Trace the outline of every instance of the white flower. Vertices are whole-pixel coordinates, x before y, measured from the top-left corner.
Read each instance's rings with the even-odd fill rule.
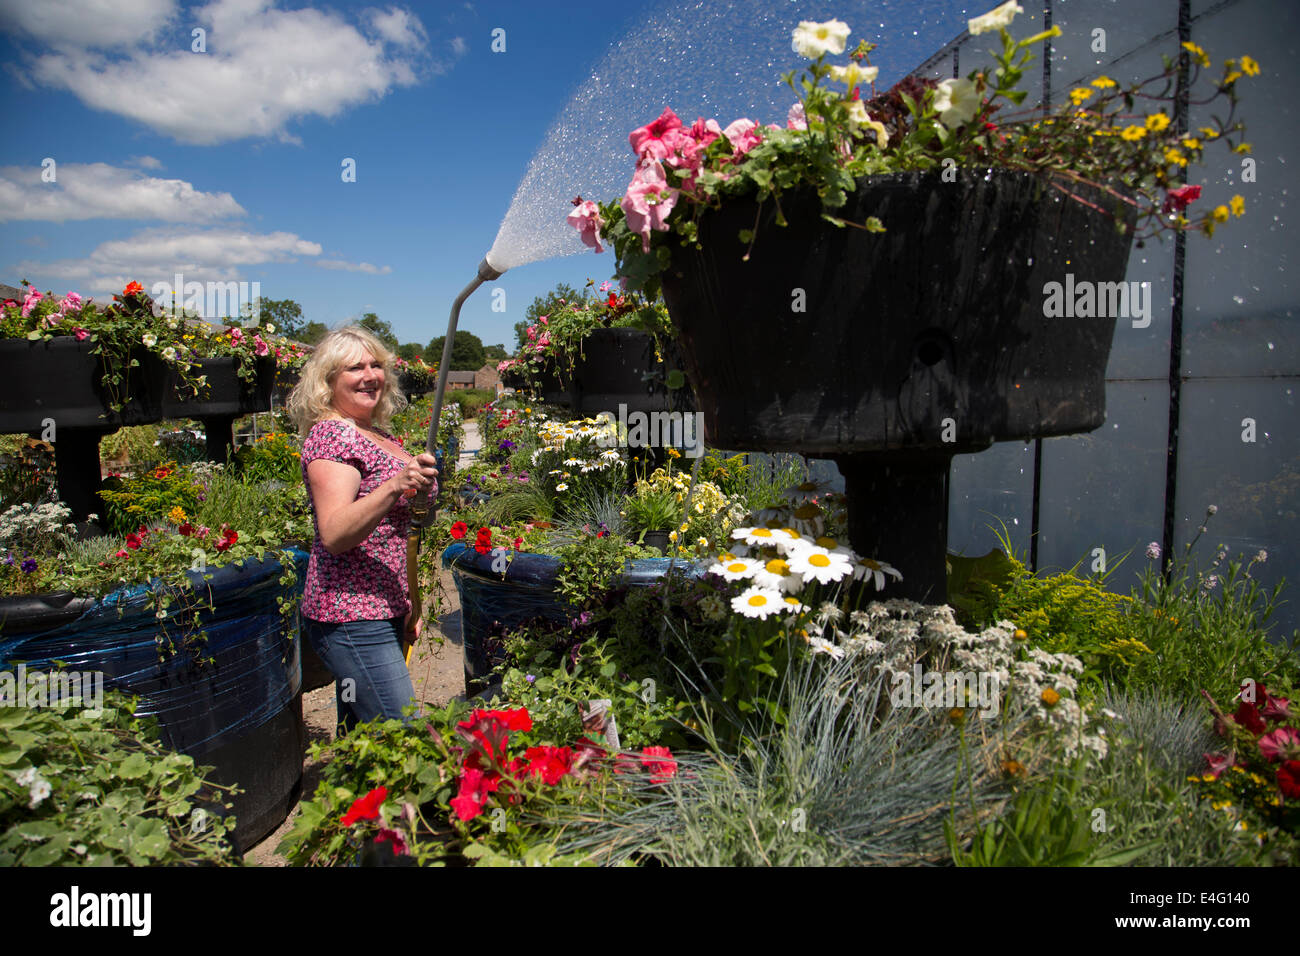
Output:
[[[772,529],[764,527],[747,527],[732,529],[731,538],[735,540],[743,540],[747,545],[756,546],[777,544],[778,537]],[[788,536],[780,536],[782,540],[789,540]]]
[[[269,334],[273,334],[276,330],[274,325],[271,323],[267,323],[265,326],[265,331]]]
[[[717,574],[729,581],[743,580],[753,577],[755,573],[761,566],[760,562],[749,558],[734,558],[729,561],[716,563],[707,569],[712,573]]]
[[[846,66],[834,66],[830,68],[832,77],[835,81],[843,83],[851,90],[856,87],[874,83],[879,71],[877,67],[871,66],[863,67],[855,61]]]
[[[568,487],[567,483],[560,482],[555,487],[556,492],[560,492],[567,491]]]
[[[177,354],[174,347],[169,346],[163,350],[162,357],[170,362],[175,359]]]
[[[783,495],[794,504],[800,504],[804,502],[813,500],[818,496],[829,490],[827,484],[811,481],[806,481],[798,485],[783,489]],[[852,104],[850,110],[852,114]]]
[[[853,574],[853,567],[844,556],[835,554],[823,548],[810,544],[789,557],[790,570],[803,577],[804,581],[816,580],[820,583],[829,584]]]
[[[872,577],[877,591],[882,590],[885,584],[885,574],[890,575],[900,582],[903,578],[900,572],[886,563],[868,558],[859,558],[853,570],[853,576],[855,580],[864,580]]]
[[[155,345],[157,340],[156,336],[151,333],[146,333],[142,335],[142,342],[146,347],[151,348]]]
[[[801,21],[792,33],[792,49],[801,56],[810,59],[815,59],[824,54],[829,53],[838,55],[844,52],[847,39],[851,31],[846,23],[834,19],[821,23],[810,21]]]
[[[814,654],[823,653],[828,655],[837,660],[842,659],[845,655],[844,649],[825,639],[820,637],[813,637],[808,640]]]
[[[780,594],[776,591],[755,586],[749,588],[730,601],[733,611],[749,618],[765,619],[784,610],[784,602]]]
[[[797,598],[788,595],[783,598],[784,605],[783,610],[794,614],[798,614],[808,610],[807,606],[798,601]]]
[[[802,102],[797,102],[789,108],[787,119],[787,125],[789,129],[800,130],[805,130],[808,128],[805,110]]]
[[[777,590],[788,593],[795,593],[803,588],[803,579],[792,573],[790,566],[784,559],[775,558],[764,563],[755,561],[759,566],[753,575],[755,583],[760,586]]]
[[[16,782],[21,786],[28,787],[36,780],[38,775],[35,767],[29,767],[15,775]]]
[[[29,792],[30,796],[29,808],[34,809],[46,798],[51,794],[51,786],[47,781],[38,776],[30,786]]]
[[[999,30],[1011,24],[1016,14],[1024,12],[1023,8],[1013,0],[1009,0],[998,7],[982,15],[968,20],[968,31],[972,36],[995,30]]]
[[[933,105],[943,125],[951,130],[968,122],[974,117],[980,106],[980,99],[974,82],[967,79],[948,79],[939,83],[935,90]]]

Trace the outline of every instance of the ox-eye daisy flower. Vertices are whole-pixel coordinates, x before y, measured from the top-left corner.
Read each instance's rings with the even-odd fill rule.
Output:
[[[853,566],[845,556],[835,554],[815,545],[808,545],[789,557],[789,564],[793,572],[802,576],[805,582],[814,580],[824,584],[832,583],[853,574]]]
[[[785,603],[778,591],[754,586],[749,588],[731,600],[731,607],[737,613],[750,618],[765,619],[784,610]]]
[[[710,566],[709,572],[720,575],[729,581],[743,580],[753,577],[755,573],[761,566],[760,562],[749,558],[733,558],[726,562],[720,562]]]
[[[889,575],[900,581],[903,579],[901,573],[896,569],[884,562],[868,558],[859,558],[853,568],[853,576],[854,580],[874,579],[875,588],[879,591],[883,589],[885,582],[885,574]]]

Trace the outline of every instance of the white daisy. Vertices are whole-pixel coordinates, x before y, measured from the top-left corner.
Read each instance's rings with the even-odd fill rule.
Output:
[[[808,610],[807,606],[798,601],[796,598],[787,595],[783,599],[784,605],[783,610],[793,614],[798,614]]]
[[[745,580],[754,576],[756,571],[761,568],[760,562],[749,558],[733,558],[729,561],[718,563],[710,566],[708,570],[712,573],[717,574],[729,581]]]
[[[852,549],[840,544],[838,540],[834,538],[826,536],[820,536],[815,539],[816,545],[826,549],[832,553],[841,554],[849,560],[854,560],[856,556]]]
[[[735,528],[731,533],[732,540],[742,540],[748,545],[754,546],[775,544],[777,538],[772,529],[763,527]]]
[[[865,580],[869,578],[874,578],[875,589],[878,591],[884,588],[886,574],[893,576],[896,580],[901,581],[903,578],[900,572],[886,563],[868,558],[858,558],[853,567],[853,580]]]
[[[789,557],[789,563],[793,572],[802,576],[805,582],[814,580],[824,584],[832,583],[853,574],[853,566],[845,557],[830,552],[823,548],[810,544]]]
[[[811,637],[808,642],[814,654],[823,653],[828,655],[837,660],[842,659],[845,655],[844,649],[825,639],[820,637]]]
[[[796,508],[791,514],[792,524],[795,529],[803,534],[815,537],[823,534],[824,524],[824,512],[817,504],[808,501]]]
[[[746,617],[765,619],[784,610],[785,603],[777,591],[754,586],[747,589],[739,595],[731,600],[731,606],[734,611]]]
[[[754,562],[759,565],[753,575],[755,583],[760,586],[788,593],[795,593],[803,588],[803,579],[792,572],[789,564],[784,558],[773,558],[765,562]]]
[[[561,482],[556,485],[555,490],[559,492],[567,491],[568,487],[567,483]]]

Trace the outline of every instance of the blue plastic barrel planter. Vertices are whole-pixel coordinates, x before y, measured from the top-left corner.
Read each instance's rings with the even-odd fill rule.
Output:
[[[215,609],[201,614],[207,640],[196,648],[160,657],[156,640],[158,623],[148,587],[137,586],[110,594],[102,601],[71,597],[0,599],[0,669],[11,670],[23,663],[29,672],[65,668],[80,672],[102,672],[104,686],[140,697],[138,713],[157,718],[163,744],[216,768],[212,779],[224,785],[238,784],[244,792],[234,798],[236,848],[242,853],[276,829],[296,803],[301,789],[305,736],[301,713],[301,671],[297,614],[286,629],[276,599],[299,596],[309,554],[296,548],[292,552],[299,580],[291,589],[279,583],[284,569],[275,557],[211,570],[208,583],[194,573],[196,596],[210,597]]]
[[[486,678],[500,659],[489,651],[488,640],[494,624],[510,628],[538,618],[565,623],[572,615],[572,610],[565,605],[556,588],[556,578],[560,569],[560,558],[549,555],[515,552],[504,574],[492,570],[492,554],[479,554],[471,544],[456,542],[442,552],[442,566],[452,571],[461,607],[461,626],[467,687],[473,682]],[[651,558],[628,561],[621,581],[631,586],[648,586],[663,578],[670,568],[699,577],[710,562],[697,563],[681,559]]]

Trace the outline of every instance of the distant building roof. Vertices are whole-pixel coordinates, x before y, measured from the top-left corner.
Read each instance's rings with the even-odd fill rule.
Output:
[[[467,384],[472,385],[475,380],[475,371],[457,371],[453,370],[448,372],[448,384]]]

